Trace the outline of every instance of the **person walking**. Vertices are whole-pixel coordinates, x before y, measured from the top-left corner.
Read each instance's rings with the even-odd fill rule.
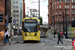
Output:
[[[3,44],[4,38],[4,29],[2,29],[2,31],[0,33],[0,38],[1,44]]]
[[[63,40],[63,32],[61,30],[60,34],[61,32],[61,37]]]
[[[55,39],[56,30],[54,30],[54,37]]]
[[[4,34],[5,38],[4,36],[4,42],[3,42],[6,46],[7,43],[11,44],[9,40],[9,29],[6,29],[5,36]]]
[[[19,35],[19,27],[17,30],[17,35]]]
[[[59,44],[59,40],[63,45],[63,42],[61,40],[61,35],[59,31],[57,32],[58,34],[58,39],[57,44]]]

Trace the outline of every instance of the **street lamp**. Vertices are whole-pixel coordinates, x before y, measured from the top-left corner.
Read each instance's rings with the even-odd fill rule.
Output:
[[[66,23],[66,40],[68,38],[67,27],[67,20],[66,13],[66,9],[65,7],[65,11]]]
[[[55,14],[54,16],[54,39],[55,37]]]
[[[63,34],[64,32],[64,10],[63,12]]]
[[[38,0],[38,4],[39,10],[39,21],[40,19],[40,0]]]

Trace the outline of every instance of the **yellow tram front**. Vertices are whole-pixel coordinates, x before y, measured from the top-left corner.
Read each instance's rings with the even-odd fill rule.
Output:
[[[38,18],[32,17],[33,18],[29,17],[28,18],[24,18],[22,21],[22,40],[25,41],[30,41],[28,40],[33,41],[40,41],[40,23],[39,25],[40,21]]]

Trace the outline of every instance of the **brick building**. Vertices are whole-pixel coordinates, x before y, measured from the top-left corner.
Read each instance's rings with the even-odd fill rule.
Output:
[[[55,29],[59,29],[59,30],[63,31],[63,15],[64,17],[64,30],[66,30],[66,26],[67,24],[67,28],[71,25],[71,21],[75,19],[75,0],[48,0],[48,22],[49,20],[48,24],[49,26],[53,26],[54,27],[55,25]],[[55,23],[55,24],[54,25],[54,23]]]
[[[0,14],[3,14],[3,21],[4,22],[0,23],[0,32],[3,28],[4,30],[5,22],[5,17],[4,19],[5,15],[5,0],[0,0]]]
[[[6,15],[11,16],[11,0],[0,0],[0,14],[3,14],[3,21],[4,22],[0,23],[0,31],[3,29],[5,29],[5,17]]]

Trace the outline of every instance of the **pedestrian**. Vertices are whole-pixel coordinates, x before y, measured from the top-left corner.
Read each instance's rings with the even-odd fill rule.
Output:
[[[19,27],[17,30],[17,35],[19,35]]]
[[[65,36],[66,32],[63,33],[63,37],[65,40]]]
[[[6,45],[8,42],[10,46],[10,44],[11,44],[9,40],[9,36],[10,38],[9,33],[9,29],[6,29],[5,33],[4,37],[5,35],[4,40],[4,42],[2,42]]]
[[[2,31],[0,33],[0,38],[1,44],[3,44],[4,38],[4,29],[2,29]]]
[[[63,32],[61,30],[60,34],[61,32],[61,37],[63,40]]]
[[[55,39],[56,30],[54,30],[54,37]]]
[[[59,40],[63,45],[63,42],[61,40],[61,35],[59,31],[57,32],[58,34],[58,39],[57,44],[59,44]]]

